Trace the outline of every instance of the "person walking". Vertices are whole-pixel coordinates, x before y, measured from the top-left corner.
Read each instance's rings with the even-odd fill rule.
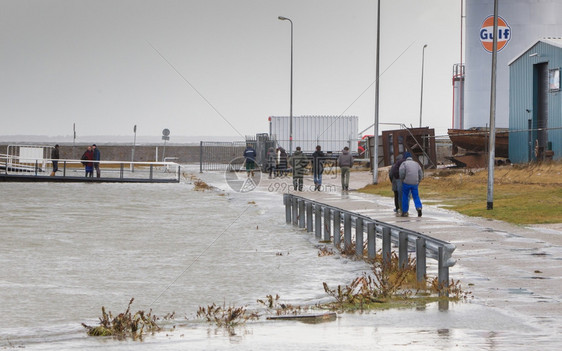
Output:
[[[350,168],[352,167],[353,163],[353,157],[349,151],[349,147],[345,146],[337,160],[339,166],[341,171],[341,179],[342,191],[348,191],[349,189]]]
[[[95,143],[92,145],[93,155],[93,160],[98,162],[93,162],[93,166],[96,172],[96,177],[99,178],[100,178],[100,166],[99,162],[101,158],[101,154]]]
[[[394,212],[399,213],[401,212],[402,186],[402,182],[400,178],[399,170],[400,166],[406,159],[402,155],[397,155],[396,159],[389,172],[389,177],[392,184],[392,190],[394,194],[394,199],[395,207]]]
[[[245,159],[245,164],[247,175],[248,177],[252,176],[253,178],[254,174],[255,165],[257,154],[255,150],[251,145],[249,142],[243,154],[243,156]]]
[[[57,144],[56,144],[53,149],[51,153],[52,167],[52,171],[51,176],[55,176],[56,172],[58,171],[58,160],[60,157],[59,149],[59,145]]]
[[[293,186],[295,190],[302,191],[303,189],[303,177],[308,161],[307,157],[302,153],[300,145],[298,146],[293,154],[289,160],[291,166],[293,171]]]
[[[280,147],[277,149],[276,166],[276,175],[279,176],[283,176],[287,173],[288,161],[287,154],[284,148]]]
[[[400,166],[399,171],[399,175],[402,182],[402,217],[407,217],[409,208],[409,196],[411,192],[415,207],[418,213],[418,217],[422,217],[422,204],[420,198],[419,199],[418,185],[423,178],[423,172],[420,165],[414,160],[409,152],[405,152],[403,156],[405,160]]]
[[[275,171],[276,165],[276,153],[273,147],[268,148],[267,156],[267,169],[269,173],[269,179],[271,179],[272,178]]]
[[[93,162],[91,162],[94,158],[94,154],[91,146],[88,146],[88,147],[84,154],[82,155],[81,160],[83,160],[82,164],[85,166],[85,176],[88,177],[92,177],[93,175]]]
[[[322,183],[322,176],[324,168],[323,161],[324,163],[325,155],[321,150],[321,146],[317,144],[316,151],[312,154],[313,162],[312,168],[313,170],[313,176],[315,187],[314,191],[320,191]]]

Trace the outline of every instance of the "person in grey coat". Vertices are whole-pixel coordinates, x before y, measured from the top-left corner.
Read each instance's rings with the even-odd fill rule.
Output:
[[[402,217],[408,217],[409,201],[409,195],[412,194],[415,206],[418,213],[418,217],[422,217],[422,204],[419,196],[418,187],[419,183],[423,178],[423,172],[420,165],[414,160],[409,152],[405,152],[404,155],[405,161],[400,165],[399,172],[400,179],[402,180]]]
[[[293,185],[295,191],[303,191],[303,176],[306,170],[305,170],[308,163],[308,158],[303,153],[300,146],[298,146],[293,154],[289,160],[290,165],[292,166],[293,178]]]
[[[350,169],[353,164],[353,157],[349,151],[349,147],[345,146],[337,161],[337,162],[341,170],[341,177],[342,191],[349,191],[349,185]]]

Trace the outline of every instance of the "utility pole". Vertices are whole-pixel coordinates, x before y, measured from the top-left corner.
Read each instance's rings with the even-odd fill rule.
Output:
[[[497,44],[498,22],[498,0],[494,0],[494,14],[493,37],[492,63],[491,86],[490,111],[489,146],[488,180],[487,193],[487,210],[493,210],[493,193],[494,177],[495,155],[495,123],[496,101],[496,76],[497,54]]]
[[[380,35],[380,0],[378,0],[377,9],[377,30],[376,53],[376,57],[375,98],[375,110],[374,129],[374,133],[373,137],[374,141],[373,152],[373,184],[378,184],[378,148],[379,140],[378,142],[379,126],[379,67]]]

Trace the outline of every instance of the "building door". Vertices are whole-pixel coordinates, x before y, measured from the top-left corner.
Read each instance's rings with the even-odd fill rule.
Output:
[[[547,126],[548,116],[548,101],[547,97],[548,91],[548,63],[543,63],[534,65],[534,75],[533,110],[533,124],[532,143],[534,159],[537,160],[543,160],[548,140]]]

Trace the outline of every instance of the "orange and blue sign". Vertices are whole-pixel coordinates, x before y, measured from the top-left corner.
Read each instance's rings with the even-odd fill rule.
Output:
[[[493,37],[494,16],[492,15],[486,18],[482,24],[480,31],[480,40],[483,46],[486,51],[491,53],[493,50]],[[504,48],[507,45],[511,38],[512,33],[510,27],[504,19],[498,16],[497,49],[498,52]]]

